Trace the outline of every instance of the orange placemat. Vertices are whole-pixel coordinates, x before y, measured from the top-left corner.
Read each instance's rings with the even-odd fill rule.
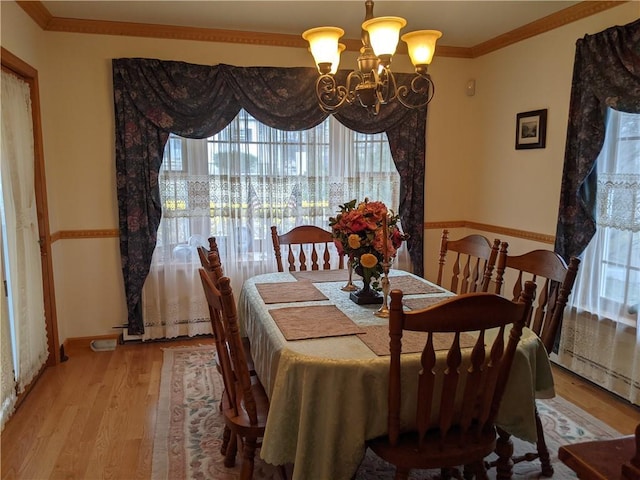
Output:
[[[348,281],[348,270],[344,269],[335,269],[333,270],[300,271],[291,272],[289,273],[298,280],[304,280],[314,282],[327,282]],[[360,277],[354,274],[354,278],[352,280],[356,278],[360,280]]]
[[[308,307],[288,307],[270,310],[269,312],[284,336],[288,341],[337,336],[352,335],[364,332],[363,328],[357,325],[334,305],[321,305]]]
[[[389,328],[385,325],[378,325],[364,327],[365,333],[357,335],[375,354],[381,356],[390,355],[389,344]],[[402,339],[402,353],[415,353],[422,352],[426,342],[427,336],[426,332],[404,331]],[[454,333],[435,333],[433,339],[435,350],[446,350],[450,347],[454,337]],[[460,339],[461,348],[473,347],[475,343],[475,338],[468,334],[462,333]]]
[[[453,298],[448,296],[436,296],[434,297],[412,298],[403,298],[403,304],[408,307],[412,310],[420,310],[436,304],[448,299]]]
[[[446,291],[439,287],[431,285],[417,278],[406,275],[394,276],[389,277],[391,290],[398,289],[402,291],[403,295],[439,293]]]
[[[324,300],[328,298],[314,286],[311,282],[304,281],[302,282],[285,282],[257,284],[255,285],[265,304],[298,302]]]

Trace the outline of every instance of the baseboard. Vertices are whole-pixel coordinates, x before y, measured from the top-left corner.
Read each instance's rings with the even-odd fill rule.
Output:
[[[595,389],[607,394],[611,399],[623,405],[629,406],[639,411],[640,413],[640,406],[633,403],[629,400],[623,397],[614,391],[608,389],[590,379],[579,374],[568,368],[560,363],[559,362],[556,354],[551,354],[550,359],[552,366],[581,382],[589,385]]]
[[[116,339],[120,341],[121,337],[121,334],[110,334],[106,335],[102,335],[82,337],[76,337],[68,338],[62,343],[66,351],[71,347],[85,346],[89,348],[91,341],[95,340]]]

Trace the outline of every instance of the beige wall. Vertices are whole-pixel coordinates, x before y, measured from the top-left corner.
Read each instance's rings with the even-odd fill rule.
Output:
[[[474,60],[436,57],[430,71],[436,84],[436,96],[430,107],[427,129],[428,141],[425,221],[432,222],[466,220],[554,235],[575,40],[587,33],[594,33],[612,25],[628,23],[638,17],[635,1]],[[204,64],[226,63],[235,65],[312,66],[311,57],[305,49],[44,32],[12,1],[1,1],[1,45],[39,71],[45,158],[51,231],[117,229],[117,207],[114,178],[114,130],[111,73],[111,58],[148,57]],[[127,322],[117,238],[99,239],[61,239],[53,244],[57,312],[60,342],[70,338],[114,333],[111,327]],[[542,108],[550,109],[546,150],[514,151],[515,113]],[[433,279],[440,229],[426,231],[426,277]],[[464,86],[471,77],[477,80],[476,96],[467,97]],[[408,60],[400,58],[393,62],[397,70],[408,70]],[[536,243],[512,239],[514,246],[525,249]],[[347,55],[342,66],[354,65],[354,53]],[[466,233],[464,229],[452,231],[452,235]]]
[[[469,78],[476,78],[476,95],[462,99],[467,78],[436,79],[437,93],[429,113],[425,221],[432,222],[464,220],[544,235],[555,235],[564,153],[571,84],[576,40],[587,34],[593,34],[611,26],[628,24],[640,17],[639,3],[636,0],[469,61],[467,70]],[[546,149],[514,150],[516,113],[548,108]],[[437,274],[437,259],[442,228],[425,230],[425,277],[434,281]],[[553,245],[482,231],[486,236],[510,242],[509,252],[517,254],[536,248],[553,249]],[[441,95],[440,86],[445,82],[457,82],[456,93]],[[450,229],[450,238],[457,238],[472,232],[467,229]],[[448,105],[462,105],[463,110],[456,114]]]

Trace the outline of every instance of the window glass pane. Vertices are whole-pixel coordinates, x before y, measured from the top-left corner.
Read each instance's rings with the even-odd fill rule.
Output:
[[[605,250],[605,254],[604,261],[619,264],[626,264],[628,257],[629,244],[631,239],[631,232],[608,228],[606,233],[607,247]]]
[[[614,300],[617,302],[624,302],[626,282],[626,268],[623,266],[609,264],[605,264],[603,270],[603,283],[602,288],[603,290],[602,295],[610,300]]]
[[[618,146],[618,152],[619,160],[615,171],[618,173],[636,174],[640,172],[640,141],[635,140],[633,141],[621,141]]]
[[[630,264],[630,271],[628,285],[628,297],[627,302],[629,306],[636,305],[640,302],[640,232],[635,232],[632,239],[629,266]]]
[[[182,157],[183,139],[175,136],[170,136],[165,149],[162,169],[172,171],[182,171],[183,169]]]
[[[628,292],[628,306],[638,305],[640,302],[640,270],[631,270],[630,273]]]
[[[193,235],[219,237],[220,243],[231,237],[239,250],[248,251],[270,247],[271,226],[276,225],[279,231],[286,231],[302,223],[328,228],[328,218],[336,213],[339,205],[353,199],[368,198],[383,201],[396,212],[399,195],[399,176],[393,162],[385,134],[368,135],[351,131],[331,117],[313,129],[301,131],[281,131],[264,126],[243,110],[226,128],[208,139],[194,140],[171,136],[165,150],[164,166],[160,179],[163,213],[161,228],[175,230],[162,236],[165,243],[171,245],[187,242]]]
[[[618,139],[616,165],[614,171],[618,173],[640,174],[640,115],[621,112],[610,113],[613,120],[618,122],[617,135]]]

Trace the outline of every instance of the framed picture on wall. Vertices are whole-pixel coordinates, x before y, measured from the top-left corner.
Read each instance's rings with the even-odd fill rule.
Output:
[[[515,149],[526,149],[545,148],[546,138],[547,109],[518,113],[516,121],[516,136]]]

